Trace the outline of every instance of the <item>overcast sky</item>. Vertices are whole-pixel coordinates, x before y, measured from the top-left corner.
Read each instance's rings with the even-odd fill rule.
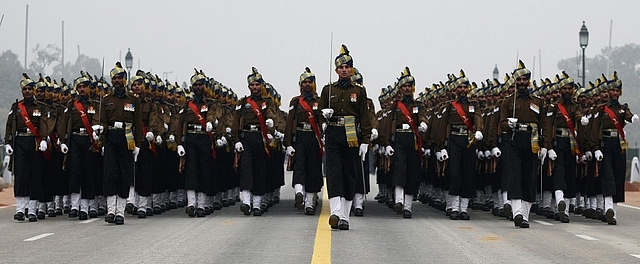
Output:
[[[65,60],[73,62],[77,57],[79,44],[81,53],[94,58],[105,58],[106,75],[117,60],[123,59],[129,47],[134,57],[134,69],[150,70],[161,76],[166,71],[170,81],[188,81],[195,67],[232,88],[240,95],[248,94],[246,78],[254,65],[282,95],[284,105],[298,92],[298,77],[308,65],[316,75],[319,87],[336,77],[332,64],[342,42],[348,46],[354,59],[354,65],[362,74],[370,97],[378,97],[381,88],[394,82],[404,67],[409,66],[415,78],[418,91],[440,80],[445,80],[447,73],[458,73],[462,67],[470,80],[478,82],[490,78],[495,64],[499,67],[501,79],[505,71],[513,71],[518,54],[530,70],[535,65],[534,78],[549,77],[561,71],[556,66],[559,60],[575,56],[579,50],[578,33],[584,20],[590,34],[587,57],[593,56],[609,44],[610,23],[613,18],[612,47],[631,43],[640,43],[638,29],[640,1],[357,1],[74,1],[68,0],[16,1],[2,0],[0,4],[0,13],[5,15],[0,28],[0,51],[11,50],[24,62],[25,8],[29,4],[28,60],[35,58],[31,50],[37,43],[62,45],[62,20],[65,26]]]

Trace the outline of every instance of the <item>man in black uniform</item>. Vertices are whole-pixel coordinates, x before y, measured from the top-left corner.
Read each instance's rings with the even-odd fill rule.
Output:
[[[363,161],[368,150],[372,127],[366,102],[367,96],[365,88],[361,85],[352,82],[351,77],[353,73],[353,61],[346,46],[342,45],[340,54],[335,59],[336,72],[339,78],[337,82],[331,83],[323,87],[319,104],[323,115],[329,122],[325,134],[326,143],[325,148],[326,152],[328,196],[330,201],[331,215],[329,219],[329,223],[332,229],[349,230],[349,216],[356,185],[358,163]],[[361,132],[359,136],[356,129],[359,122]]]
[[[99,128],[93,131],[98,135],[104,128],[104,186],[104,194],[107,198],[108,215],[104,218],[106,222],[120,225],[124,224],[124,213],[127,199],[129,195],[129,187],[134,171],[134,161],[139,151],[139,147],[144,139],[142,132],[142,115],[138,108],[140,104],[140,100],[125,90],[127,74],[118,61],[110,73],[112,84],[114,89],[113,94],[106,95],[102,100],[100,118],[102,129]]]

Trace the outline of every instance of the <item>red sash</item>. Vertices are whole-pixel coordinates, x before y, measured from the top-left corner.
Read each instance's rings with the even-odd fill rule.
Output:
[[[149,145],[149,149],[156,158],[157,158],[157,153],[153,140],[152,141],[148,141]],[[148,131],[147,127],[143,124],[142,127],[143,133],[145,136],[145,138]],[[209,136],[211,136],[210,134]]]
[[[20,110],[21,114],[21,118],[22,117],[25,124],[25,125],[36,138],[37,142],[36,144],[39,144],[42,140],[42,138],[34,125],[31,120],[28,113],[23,101],[22,101],[17,104],[17,105]],[[47,151],[43,152],[43,157],[48,160],[52,159],[51,158],[50,153],[47,148]]]
[[[413,131],[415,135],[417,146],[417,151],[419,158],[422,157],[422,140],[416,125],[411,115],[406,107],[401,101],[397,101],[397,107],[400,109],[404,116],[406,120],[409,124]]]
[[[557,105],[564,119],[568,126],[571,133],[571,136],[575,141],[577,149],[575,154],[579,156],[583,156],[580,152],[577,139],[575,137],[575,128],[573,122],[566,109],[563,105],[562,103],[558,103]]]
[[[254,113],[258,119],[261,129],[263,136],[263,143],[267,156],[270,157],[270,151],[268,145],[268,139],[266,126],[265,122],[264,117],[262,114],[255,101],[250,98],[252,97],[247,97],[246,101],[249,103]]]
[[[192,102],[194,101],[189,101],[188,104],[189,108],[191,109],[198,119],[198,120],[202,126],[203,127],[204,127],[206,132],[206,122],[205,118],[201,115],[200,111],[197,106]],[[211,148],[212,156],[215,160],[217,157],[217,153],[214,146],[212,141],[212,143]],[[213,138],[211,132],[207,132],[208,135],[211,140]],[[143,129],[145,128],[143,125]]]
[[[467,116],[461,105],[457,101],[453,101],[451,104],[453,105],[457,112],[460,117],[469,130],[472,131],[474,130],[473,125],[470,120]]]
[[[94,150],[98,150],[97,142],[94,140],[92,127],[83,106],[82,105],[79,101],[80,100],[75,100],[73,103],[79,113],[81,120],[82,121],[85,128],[89,135],[90,140]]]
[[[622,128],[621,124],[616,115],[609,107],[605,105],[603,108],[604,108],[604,110],[608,115],[612,122],[616,128],[623,141],[626,142],[626,140],[623,128]]]
[[[303,108],[306,111],[308,119],[312,127],[317,140],[319,145],[319,153],[321,157],[323,154],[323,149],[324,145],[322,142],[320,132],[313,112],[311,108],[308,104],[303,98],[304,97],[300,96],[298,102],[299,100],[299,103]]]

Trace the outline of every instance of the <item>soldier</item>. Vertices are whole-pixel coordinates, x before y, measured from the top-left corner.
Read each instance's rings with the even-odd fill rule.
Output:
[[[325,134],[326,143],[325,148],[326,153],[328,194],[330,202],[331,215],[329,219],[329,223],[332,229],[349,230],[349,216],[356,185],[358,163],[363,161],[368,150],[372,127],[366,103],[367,95],[364,87],[351,81],[353,70],[353,61],[346,46],[342,45],[340,54],[335,59],[336,72],[339,78],[337,82],[331,83],[323,87],[319,103],[323,116],[329,121]],[[359,136],[355,129],[359,123],[361,132]]]
[[[52,150],[52,145],[57,143],[56,123],[57,119],[57,107],[53,105],[51,98],[50,86],[48,81],[40,75],[35,90],[34,96],[37,101],[44,103],[47,107],[47,111],[42,113],[42,114],[47,116],[47,122],[51,122],[47,129],[51,130],[50,134],[43,135],[43,139],[46,139],[48,146],[47,150],[44,153],[44,159],[42,164],[43,170],[50,168],[58,168],[61,166],[56,166],[56,161],[62,161],[58,155],[59,153],[54,147]],[[42,176],[43,194],[38,203],[38,209],[36,214],[38,219],[44,219],[47,212],[47,206],[50,205],[50,216],[55,217],[55,213],[53,207],[54,186],[59,178],[59,169],[52,169],[46,178]]]
[[[556,215],[563,223],[569,223],[569,209],[567,205],[570,203],[569,199],[575,197],[576,191],[576,156],[583,156],[580,152],[576,137],[576,121],[580,120],[582,126],[586,126],[589,122],[588,118],[584,117],[579,105],[572,101],[575,85],[574,80],[563,71],[561,76],[555,85],[555,90],[559,90],[561,97],[555,104],[550,104],[546,112],[546,117],[548,121],[542,131],[547,131],[544,137],[544,147],[548,149],[548,156],[553,168],[553,187],[558,211]]]
[[[89,90],[90,80],[84,76],[80,76],[74,82],[74,88],[78,94],[77,98],[68,104],[62,117],[64,121],[61,132],[61,152],[67,154],[66,166],[69,172],[69,184],[71,207],[68,217],[73,218],[79,217],[80,220],[87,220],[89,216],[90,200],[95,199],[94,184],[95,177],[93,168],[95,159],[91,159],[93,154],[101,151],[98,145],[99,138],[93,138],[93,130],[100,130],[99,117],[99,103],[90,99]],[[97,208],[91,208],[91,213],[93,217],[97,217]]]
[[[292,98],[289,107],[289,112],[287,116],[284,141],[287,156],[292,157],[290,161],[294,163],[287,165],[293,169],[293,177],[292,181],[295,192],[295,206],[299,209],[304,209],[305,215],[315,215],[316,209],[313,198],[316,193],[320,192],[323,185],[322,168],[322,158],[324,145],[322,141],[321,130],[320,110],[318,106],[319,99],[316,90],[315,76],[307,66],[299,79],[300,95]]]
[[[384,146],[386,156],[392,156],[392,160],[391,185],[394,186],[395,196],[395,202],[394,209],[398,214],[402,214],[404,218],[412,218],[412,204],[413,198],[417,193],[420,180],[420,174],[423,149],[422,136],[421,134],[426,132],[428,127],[425,111],[414,99],[415,85],[415,79],[411,75],[408,67],[405,68],[398,80],[396,88],[399,92],[393,102],[389,107],[390,113],[382,120],[380,141],[382,146]]]
[[[104,96],[101,103],[100,117],[101,127],[94,129],[95,134],[99,134],[104,131],[104,194],[107,198],[107,209],[108,213],[104,220],[108,223],[124,224],[124,216],[126,200],[129,196],[129,188],[134,172],[134,163],[139,152],[139,146],[143,145],[144,137],[142,131],[142,113],[139,108],[140,100],[125,90],[127,74],[118,61],[110,73],[114,93]]]
[[[34,98],[34,90],[36,83],[29,78],[26,73],[23,73],[23,78],[20,84],[23,100],[18,101],[12,105],[7,120],[5,136],[5,153],[10,156],[13,155],[14,195],[16,198],[16,213],[13,218],[18,221],[24,221],[27,209],[29,222],[34,222],[38,220],[36,215],[38,200],[42,198],[44,194],[42,182],[42,164],[45,152],[48,148],[46,138],[50,133],[48,118],[46,114],[49,110],[45,104],[38,101]],[[13,149],[12,145],[16,147],[15,154]]]
[[[626,150],[628,146],[624,129],[625,122],[636,123],[640,118],[631,112],[627,104],[621,104],[618,100],[622,93],[622,81],[618,79],[617,72],[614,72],[610,81],[607,82],[603,75],[603,81],[608,83],[608,89],[609,101],[602,105],[598,106],[597,111],[594,115],[594,121],[589,138],[590,144],[594,150],[593,155],[597,162],[595,172],[596,177],[601,177],[602,191],[604,198],[605,219],[609,225],[617,225],[617,219],[616,215],[617,207],[617,203],[625,201],[624,189],[626,172]]]
[[[544,125],[544,114],[540,111],[543,104],[541,99],[530,94],[529,88],[531,73],[520,60],[517,68],[513,73],[517,91],[505,99],[500,108],[500,129],[510,134],[506,144],[509,149],[507,152],[509,156],[507,168],[508,172],[508,197],[511,201],[510,206],[504,206],[506,216],[513,212],[515,227],[529,228],[529,212],[532,204],[536,199],[535,161],[536,153],[541,161],[545,160],[547,148],[540,149],[539,134],[539,128]]]
[[[208,83],[208,79],[203,73],[196,70],[191,79],[193,94],[193,98],[185,104],[180,113],[180,119],[177,127],[171,129],[176,136],[177,148],[177,152],[180,157],[185,156],[184,161],[184,170],[185,188],[187,191],[187,207],[184,212],[191,217],[205,217],[206,195],[210,188],[211,183],[212,169],[211,167],[212,159],[216,154],[213,143],[212,132],[217,123],[217,119],[221,114],[219,106],[214,105],[214,102],[206,99],[204,92]]]
[[[263,195],[268,191],[266,179],[270,152],[269,142],[270,142],[269,134],[273,134],[274,120],[276,117],[275,106],[272,100],[268,97],[262,76],[255,68],[252,68],[252,73],[247,77],[248,87],[251,94],[239,100],[236,106],[234,115],[233,124],[231,128],[231,136],[235,145],[235,150],[239,158],[240,187],[242,204],[240,208],[244,215],[249,215],[260,216],[264,213],[261,207]]]

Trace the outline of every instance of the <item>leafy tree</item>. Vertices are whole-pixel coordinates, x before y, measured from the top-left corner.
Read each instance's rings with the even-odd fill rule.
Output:
[[[51,66],[55,62],[59,62],[61,55],[61,49],[57,46],[53,44],[49,44],[43,48],[38,43],[34,49],[33,47],[33,53],[36,53],[36,58],[28,66],[35,72],[44,74],[50,65]]]

